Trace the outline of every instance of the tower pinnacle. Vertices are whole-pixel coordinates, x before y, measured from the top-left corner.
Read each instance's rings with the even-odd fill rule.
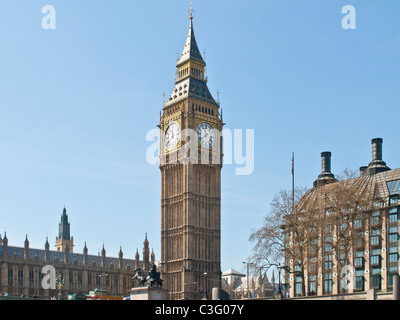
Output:
[[[189,12],[190,14],[189,19],[191,19],[192,21],[193,17],[193,15],[194,9],[193,11],[192,1],[190,4],[190,8]]]

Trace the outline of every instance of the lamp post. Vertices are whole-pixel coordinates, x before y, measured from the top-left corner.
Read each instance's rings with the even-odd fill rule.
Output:
[[[58,300],[62,300],[62,289],[65,283],[65,282],[60,272],[58,279],[56,281],[57,286],[59,290],[58,296]]]
[[[99,276],[100,280],[100,285],[101,299],[101,301],[103,296],[102,283],[102,277],[107,277],[108,275],[109,274],[101,275],[101,273]]]
[[[253,263],[245,262],[242,263],[247,265],[247,289],[246,293],[248,299],[249,297],[249,266],[252,265],[253,265]]]
[[[208,291],[207,293],[208,288],[207,283],[207,279],[208,273],[206,272],[205,271],[203,275],[205,276],[205,300],[208,300]]]

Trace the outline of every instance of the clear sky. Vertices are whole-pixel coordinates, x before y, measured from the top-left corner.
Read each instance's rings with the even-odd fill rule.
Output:
[[[158,260],[160,256],[160,172],[158,166],[146,163],[146,133],[157,125],[164,92],[169,95],[173,89],[177,54],[182,52],[189,26],[189,1],[84,0],[1,0],[0,9],[0,234],[6,230],[10,246],[22,246],[27,232],[32,248],[44,248],[46,234],[54,246],[63,207],[67,208],[76,252],[82,253],[85,240],[90,254],[97,254],[104,243],[108,255],[116,258],[121,245],[126,258],[134,258],[137,247],[142,252],[145,231]],[[391,168],[400,168],[399,129],[400,73],[400,2],[396,0],[301,0],[202,0],[193,2],[195,35],[201,51],[205,50],[210,90],[215,97],[219,89],[227,129],[255,129],[255,171],[249,176],[235,176],[235,165],[224,165],[222,176],[222,272],[231,267],[244,272],[243,263],[251,253],[251,245],[248,240],[251,229],[260,227],[274,195],[281,189],[291,189],[291,154],[295,152],[296,185],[310,187],[320,172],[320,152],[332,151],[332,171],[337,174],[347,167],[355,170],[371,161],[371,138],[384,138],[383,158]],[[42,29],[42,7],[49,4],[56,8],[56,30]],[[342,29],[342,8],[352,4],[356,10],[356,30]]]

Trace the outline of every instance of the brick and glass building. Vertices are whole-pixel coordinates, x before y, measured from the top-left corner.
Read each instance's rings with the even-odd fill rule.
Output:
[[[308,191],[295,208],[295,210],[302,210],[306,208],[312,208],[317,216],[327,220],[315,219],[314,223],[308,225],[309,229],[320,221],[329,221],[324,224],[319,224],[319,235],[302,248],[311,252],[304,255],[304,273],[295,265],[293,257],[286,257],[283,277],[284,289],[290,292],[290,297],[299,296],[313,292],[316,296],[365,293],[371,289],[375,290],[376,294],[389,294],[393,288],[393,276],[399,273],[399,233],[400,197],[400,169],[390,169],[382,159],[382,138],[372,139],[372,160],[368,166],[360,167],[360,176],[355,178],[338,180],[331,172],[331,152],[322,152],[322,172],[314,183],[313,188]],[[338,209],[333,207],[329,200],[338,189],[350,191],[342,193],[342,198],[336,201],[342,203],[341,211],[350,213],[341,220],[328,219],[329,214]],[[349,225],[347,233],[353,235],[350,246],[338,233]],[[286,225],[287,246],[296,246],[296,242],[290,229]],[[349,281],[348,287],[342,285],[345,278]],[[351,216],[351,213],[358,210],[360,214]],[[346,246],[350,249],[341,251]],[[347,265],[347,269],[342,268]]]

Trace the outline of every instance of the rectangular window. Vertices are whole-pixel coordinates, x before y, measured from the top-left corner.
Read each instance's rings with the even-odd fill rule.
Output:
[[[317,277],[314,275],[309,278],[309,290],[310,294],[312,291],[315,295],[317,292],[317,287],[316,283]]]
[[[395,181],[391,181],[387,182],[387,186],[390,194],[392,195],[395,194],[399,194],[400,192],[400,180],[393,180]]]
[[[371,217],[370,222],[371,226],[375,226],[379,225],[380,221],[380,212],[378,211],[371,213]]]
[[[43,273],[42,273],[40,269],[38,272],[39,286],[40,289],[44,288],[42,286]]]
[[[69,274],[69,287],[72,291],[73,287],[73,274],[71,271]]]
[[[389,254],[388,257],[389,263],[397,263],[398,261],[398,253],[393,253],[395,254]]]
[[[392,196],[391,195],[389,204],[392,205],[397,205],[399,202],[399,197],[400,199],[399,195],[395,195],[397,196]]]
[[[394,227],[389,227],[388,233],[391,234],[399,233],[398,232],[398,227],[396,226],[392,226]]]
[[[365,282],[364,274],[364,270],[356,270],[355,275],[355,290],[363,291],[364,289],[364,280]]]
[[[396,272],[390,272],[388,275],[388,287],[391,288],[393,287],[393,277],[398,273]]]
[[[394,213],[396,214],[389,214],[388,219],[389,217],[388,221],[389,219],[389,223],[394,223],[398,221],[398,213]]]
[[[380,229],[374,229],[372,230],[371,231],[371,235],[373,236],[377,236],[381,235]]]
[[[398,234],[389,234],[388,239],[389,243],[397,242],[398,240]]]
[[[364,277],[356,277],[355,282],[355,288],[354,288],[355,290],[364,291]]]
[[[82,274],[80,271],[78,274],[78,290],[82,290]]]
[[[29,288],[34,288],[34,273],[33,269],[29,269]]]
[[[371,288],[374,289],[378,289],[378,291],[381,287],[381,275],[379,274],[375,275],[371,275]]]
[[[324,294],[331,294],[332,292],[332,274],[330,273],[326,273],[324,279]]]
[[[21,288],[23,287],[23,270],[22,268],[18,268],[18,287],[22,287]]]
[[[88,282],[89,290],[92,284],[92,275],[89,271],[88,276]]]
[[[295,295],[298,296],[302,295],[302,277],[298,276],[296,276],[295,279]]]
[[[376,246],[380,245],[380,237],[378,236],[371,236],[370,239],[370,245],[372,246]]]
[[[361,228],[362,226],[362,220],[358,219],[359,220],[355,220],[354,223],[354,227],[357,228]]]
[[[371,256],[370,258],[370,262],[371,266],[380,266],[381,256],[377,255],[375,256]]]
[[[388,252],[391,253],[398,253],[398,247],[396,246],[391,246],[393,247],[389,247]]]
[[[357,268],[363,268],[364,266],[364,258],[360,257],[356,257],[354,260],[354,267]]]
[[[8,269],[8,285],[9,287],[13,287],[13,268],[11,267],[9,268]]]
[[[364,257],[364,251],[357,251],[355,254],[356,257]]]

